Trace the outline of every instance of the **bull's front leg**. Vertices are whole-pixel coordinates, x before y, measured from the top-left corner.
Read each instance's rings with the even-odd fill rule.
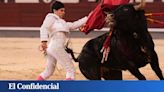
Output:
[[[157,55],[155,51],[152,51],[152,53],[150,57],[151,57],[151,62],[150,63],[151,67],[155,72],[157,76],[158,76],[160,80],[164,80],[164,77],[163,77],[161,69],[160,69]]]
[[[133,61],[128,61],[128,63],[127,67],[131,74],[132,74],[137,78],[140,80],[146,80],[145,76],[141,74],[141,73],[137,67],[134,63],[131,62]]]

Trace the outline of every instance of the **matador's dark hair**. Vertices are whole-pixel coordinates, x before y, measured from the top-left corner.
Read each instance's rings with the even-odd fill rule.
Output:
[[[51,6],[51,11],[53,12],[54,9],[57,10],[61,8],[64,8],[64,4],[62,2],[58,1],[54,1]]]

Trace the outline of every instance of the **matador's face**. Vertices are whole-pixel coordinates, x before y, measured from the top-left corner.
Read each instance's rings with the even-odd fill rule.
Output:
[[[65,8],[61,8],[57,10],[56,9],[55,14],[57,14],[60,18],[64,18],[65,16]]]

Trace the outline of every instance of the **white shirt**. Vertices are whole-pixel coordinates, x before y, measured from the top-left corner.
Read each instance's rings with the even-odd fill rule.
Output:
[[[69,33],[70,30],[76,29],[80,27],[84,24],[85,24],[88,18],[86,17],[85,17],[74,22],[67,22],[64,20],[60,18],[60,17],[53,13],[48,13],[44,20],[42,25],[40,29],[40,35],[41,41],[48,41],[50,35],[51,35],[55,32],[56,32],[60,31]]]

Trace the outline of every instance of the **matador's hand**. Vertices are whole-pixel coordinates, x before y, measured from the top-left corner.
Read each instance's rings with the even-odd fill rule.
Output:
[[[42,41],[40,47],[40,51],[43,51],[44,54],[46,54],[47,45],[47,41]]]

